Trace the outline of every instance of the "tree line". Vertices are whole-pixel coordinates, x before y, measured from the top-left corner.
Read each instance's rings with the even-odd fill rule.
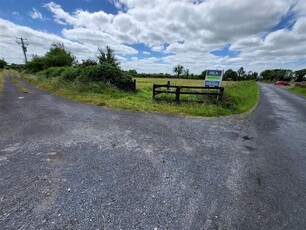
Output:
[[[306,79],[306,69],[302,69],[300,70],[294,71],[287,69],[270,69],[262,71],[259,75],[257,72],[250,71],[246,72],[242,66],[236,71],[232,69],[227,69],[224,73],[223,80],[227,81],[231,81],[254,80],[260,80],[272,82],[277,81],[293,81],[300,82]],[[206,73],[206,69],[199,75],[190,74],[189,69],[184,69],[183,65],[176,65],[173,69],[176,78],[186,78],[205,79]]]
[[[73,55],[65,49],[64,44],[60,43],[53,43],[50,49],[44,56],[33,55],[32,60],[23,65],[12,64],[8,67],[16,69],[24,69],[28,72],[34,73],[45,70],[52,67],[82,67],[100,65],[108,65],[119,70],[124,74],[132,77],[153,78],[175,78],[198,79],[205,79],[206,73],[206,69],[199,74],[192,74],[189,69],[179,64],[173,67],[173,74],[163,73],[139,73],[135,70],[124,71],[120,69],[120,64],[113,54],[114,51],[107,45],[105,52],[103,49],[98,49],[98,54],[95,59],[86,59],[79,63]],[[306,69],[303,69],[295,71],[288,69],[268,69],[263,71],[259,74],[256,72],[250,71],[246,72],[242,66],[236,71],[232,69],[227,69],[224,73],[223,80],[230,81],[255,80],[260,80],[272,82],[275,81],[294,81],[298,82],[306,80]],[[8,66],[6,61],[4,59],[0,59],[0,69]]]

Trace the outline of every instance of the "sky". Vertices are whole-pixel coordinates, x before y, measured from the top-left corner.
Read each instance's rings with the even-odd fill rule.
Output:
[[[306,68],[306,0],[300,0],[52,0],[0,0],[0,59],[4,58],[9,63],[23,63],[24,59],[21,47],[16,42],[16,38],[24,38],[29,45],[27,50],[28,60],[34,55],[43,55],[49,50],[52,43],[64,43],[66,49],[74,55],[79,61],[87,59],[95,59],[99,48],[111,47],[124,70],[134,69],[138,72],[151,73],[172,73],[175,65],[181,64],[192,73],[198,74],[207,69],[229,69],[238,70],[242,65],[246,71],[260,71],[277,68],[296,70]]]

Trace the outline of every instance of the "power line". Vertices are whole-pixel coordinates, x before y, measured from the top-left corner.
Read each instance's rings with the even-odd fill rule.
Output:
[[[27,51],[27,47],[29,44],[28,42],[24,42],[28,39],[18,38],[16,37],[17,40],[15,41],[20,45],[21,45],[24,55],[25,59],[25,63],[27,63],[27,57],[26,53]]]

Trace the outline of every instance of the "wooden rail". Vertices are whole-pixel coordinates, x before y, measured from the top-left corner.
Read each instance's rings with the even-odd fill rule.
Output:
[[[157,84],[153,84],[153,99],[155,99],[155,96],[162,93],[173,94],[175,94],[175,101],[178,102],[180,101],[180,96],[181,94],[198,95],[216,95],[218,101],[222,101],[224,91],[224,87],[211,87],[191,86],[178,86],[170,85],[170,81],[168,81],[168,83],[163,85]],[[181,89],[196,89],[215,90],[219,90],[216,92],[210,92],[186,91],[181,91]],[[176,89],[174,90],[176,91],[171,91],[172,88]],[[165,89],[159,89],[161,88],[167,88]]]

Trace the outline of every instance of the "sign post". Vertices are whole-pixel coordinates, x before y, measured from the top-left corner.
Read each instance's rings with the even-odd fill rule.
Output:
[[[223,76],[223,70],[206,70],[206,75],[204,83],[205,88],[206,87],[221,87],[222,80]]]

